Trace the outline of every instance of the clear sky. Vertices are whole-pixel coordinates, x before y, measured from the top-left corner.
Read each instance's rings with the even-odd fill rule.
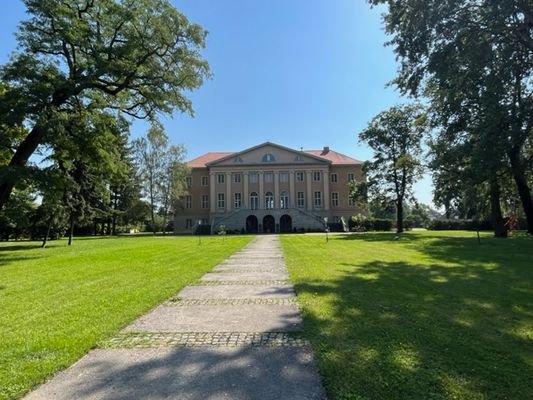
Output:
[[[163,119],[167,132],[174,143],[183,143],[188,150],[188,158],[193,158],[207,151],[238,151],[266,141],[274,142],[291,148],[318,149],[327,146],[360,160],[371,159],[372,152],[357,141],[357,133],[363,129],[373,116],[391,106],[405,101],[394,88],[386,88],[386,84],[395,76],[397,66],[391,47],[383,47],[387,39],[382,27],[380,9],[371,9],[364,0],[173,0],[177,8],[209,31],[204,57],[209,61],[214,77],[198,90],[190,95],[195,111],[194,118],[179,114]],[[8,0],[0,16],[0,64],[4,63],[16,46],[14,35],[19,21],[25,17],[23,3],[18,0]],[[416,195],[420,202],[431,204],[431,182],[427,177],[416,186]],[[142,134],[147,128],[145,124],[137,123],[133,127],[133,137]]]

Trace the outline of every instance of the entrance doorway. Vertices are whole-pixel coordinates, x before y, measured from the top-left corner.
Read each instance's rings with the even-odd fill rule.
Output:
[[[284,214],[286,215],[282,215],[280,219],[280,232],[283,233],[288,233],[292,232],[292,219],[290,215]]]
[[[275,231],[275,220],[273,216],[271,215],[266,215],[263,219],[263,232],[266,233],[274,233]]]
[[[246,222],[246,232],[249,233],[258,233],[258,220],[256,216],[255,215],[251,215],[247,217]]]

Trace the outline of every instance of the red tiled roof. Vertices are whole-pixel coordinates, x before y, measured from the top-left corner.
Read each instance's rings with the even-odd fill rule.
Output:
[[[338,152],[331,150],[327,151],[324,155],[324,150],[304,150],[304,152],[326,159],[332,162],[333,165],[345,165],[362,164],[362,161],[357,160]]]
[[[232,152],[209,152],[189,161],[187,164],[190,168],[205,168],[207,163],[212,162],[227,156],[233,154]]]
[[[332,150],[330,150],[325,153],[324,154],[324,150],[304,150],[304,152],[309,154],[315,156],[328,160],[334,165],[347,165],[362,164],[362,162],[345,155]],[[208,163],[221,159],[235,153],[231,152],[209,152],[189,161],[187,164],[190,168],[205,168]]]

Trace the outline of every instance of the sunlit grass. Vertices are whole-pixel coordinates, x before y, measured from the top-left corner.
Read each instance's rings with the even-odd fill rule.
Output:
[[[41,249],[37,243],[26,242],[12,243],[0,243],[0,399],[15,399],[56,371],[71,364],[90,349],[114,334],[121,328],[208,271],[215,265],[248,242],[251,237],[203,237],[201,246],[195,237],[125,237],[121,238],[91,238],[76,240],[72,247],[67,247],[65,241],[49,242],[49,248]]]
[[[322,235],[286,235],[281,238],[291,278],[295,285],[304,314],[305,334],[313,345],[330,399],[533,399],[533,238],[518,235],[509,239],[492,239],[489,234],[482,234],[480,246],[473,232],[416,232],[403,235],[398,241],[391,233],[346,236],[332,235],[328,243]]]

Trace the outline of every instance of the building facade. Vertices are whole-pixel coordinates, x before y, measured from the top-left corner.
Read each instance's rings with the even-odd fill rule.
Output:
[[[179,203],[175,219],[175,229],[176,233],[195,232],[200,227],[203,232],[216,232],[221,224],[227,229],[250,233],[269,233],[317,230],[324,229],[324,217],[330,223],[341,222],[341,216],[346,220],[359,211],[349,196],[348,182],[363,179],[361,162],[325,147],[321,150],[300,151],[267,142],[239,152],[229,153],[208,153],[188,162],[191,173],[187,178],[188,193]]]

